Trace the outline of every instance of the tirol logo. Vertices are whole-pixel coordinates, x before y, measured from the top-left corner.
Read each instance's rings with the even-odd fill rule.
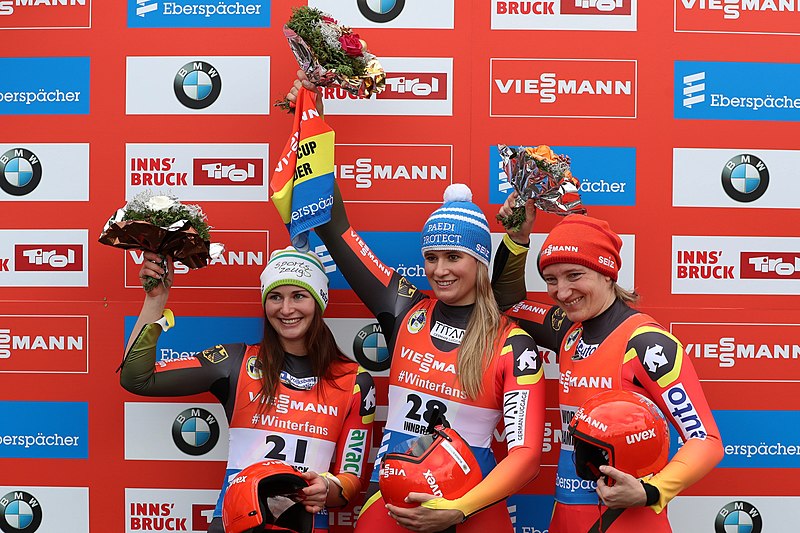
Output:
[[[0,29],[49,29],[72,28],[91,28],[91,0],[0,0]]]
[[[800,279],[800,251],[796,252],[770,252],[760,251],[758,252],[742,252],[741,257],[740,270],[742,279]]]
[[[393,71],[386,75],[385,90],[376,96],[375,100],[448,100],[448,89],[449,85],[448,74],[444,72],[401,72]],[[356,96],[336,86],[331,85],[322,89],[324,98],[336,100],[348,99],[355,100]]]
[[[14,249],[15,271],[20,272],[71,272],[83,270],[83,244],[17,244]]]
[[[375,97],[366,100],[360,99],[338,86],[331,86],[321,89],[326,102],[326,114],[431,115],[448,116],[452,114],[453,58],[409,58],[387,57],[380,59],[387,72],[384,91]]]
[[[163,2],[156,0],[128,0],[128,26],[136,28],[209,28],[270,27],[270,8],[271,0],[179,0]]]
[[[492,58],[490,68],[491,91],[490,115],[500,117],[530,117],[635,118],[637,113],[637,62],[632,60],[558,59],[506,59]]]
[[[34,495],[21,490],[16,490],[7,493],[0,498],[0,530],[4,533],[33,533],[37,531],[41,524],[43,516],[41,505]]]
[[[561,0],[560,12],[563,14],[583,14],[616,15],[630,15],[632,0]]]
[[[743,501],[734,501],[726,505],[718,511],[714,523],[715,533],[738,533],[742,532],[751,533],[762,533],[762,518],[758,509],[750,503]]]
[[[800,12],[795,1],[789,0],[675,0],[675,32],[771,34],[794,35],[800,34]]]
[[[126,148],[127,170],[126,199],[130,199],[147,188],[158,187],[169,187],[180,200],[201,201],[252,201],[254,197],[268,198],[268,185],[264,179],[264,169],[267,165],[268,144],[127,144]]]
[[[172,439],[176,446],[186,454],[194,456],[204,455],[214,448],[219,439],[220,433],[219,425],[213,414],[203,408],[190,408],[181,412],[175,419],[172,426]]]
[[[393,203],[431,203],[440,204],[444,190],[452,182],[452,169],[453,149],[452,145],[399,145],[395,144],[349,145],[337,144],[335,172],[344,197],[348,198],[348,203],[383,203],[390,197]]]
[[[0,315],[0,373],[88,373],[88,317],[82,316],[18,315]],[[59,357],[52,357],[57,353]]]
[[[378,323],[372,323],[362,328],[357,332],[353,342],[353,354],[357,362],[367,370],[378,371],[386,369],[389,358],[389,353],[381,327]]]
[[[380,23],[386,23],[395,19],[402,12],[405,5],[405,0],[357,0],[357,5],[359,10],[364,17],[373,22]]]
[[[173,83],[175,95],[184,106],[193,109],[204,109],[212,105],[220,95],[222,88],[222,80],[218,72],[211,64],[201,61],[194,61],[184,64],[176,74]]]
[[[268,232],[261,230],[213,230],[214,238],[225,244],[225,251],[219,256],[211,260],[208,267],[192,271],[180,262],[174,263],[174,271],[176,278],[174,289],[187,288],[259,288],[259,277],[266,263],[266,254],[268,249]],[[130,250],[125,255],[125,288],[140,288],[142,283],[137,274],[144,260],[143,252],[139,250]]]
[[[740,154],[728,160],[722,171],[722,185],[725,192],[730,198],[736,201],[745,203],[757,200],[765,193],[769,184],[769,170],[761,159],[754,155],[748,154]]]
[[[26,148],[15,148],[4,152],[0,158],[0,188],[8,194],[16,196],[23,196],[32,192],[41,183],[42,171],[42,165],[36,154]]]
[[[219,159],[194,159],[193,166],[193,184],[198,185],[229,185],[234,184],[263,186],[263,159]]]

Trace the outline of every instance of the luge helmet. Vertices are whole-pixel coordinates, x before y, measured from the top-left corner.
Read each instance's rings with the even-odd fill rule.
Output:
[[[295,497],[301,489],[308,486],[308,482],[303,478],[298,470],[281,461],[269,460],[253,464],[242,470],[229,485],[223,500],[223,525],[226,533],[255,533],[265,531],[291,533],[314,533],[313,517]]]
[[[595,395],[583,404],[570,422],[568,429],[574,440],[574,454],[576,473],[583,479],[595,481],[602,476],[598,466],[606,464],[635,477],[640,478],[657,473],[667,464],[669,449],[669,430],[663,414],[651,400],[635,392],[619,390],[609,390]],[[614,479],[608,478],[607,482],[609,486],[613,485]]]
[[[417,503],[409,504],[404,501],[409,492],[419,492],[449,499],[454,499],[462,496],[481,481],[482,477],[480,466],[466,441],[454,429],[437,426],[432,434],[405,441],[383,457],[380,469],[379,486],[385,502],[400,507],[416,507]]]

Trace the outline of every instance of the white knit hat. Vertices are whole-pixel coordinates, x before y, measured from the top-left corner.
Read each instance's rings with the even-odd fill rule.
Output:
[[[293,285],[306,289],[313,296],[323,312],[328,304],[328,279],[321,261],[317,255],[312,252],[301,252],[291,246],[284,249],[274,251],[271,255],[269,260],[260,277],[261,284],[262,304],[265,302],[267,294],[276,287],[284,285]]]

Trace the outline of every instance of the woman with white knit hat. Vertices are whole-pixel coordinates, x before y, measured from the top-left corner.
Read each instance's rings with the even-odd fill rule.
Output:
[[[223,487],[208,532],[222,533],[222,499],[230,483],[243,468],[265,459],[279,459],[302,470],[309,486],[303,489],[302,499],[306,513],[315,513],[316,531],[328,531],[326,507],[342,507],[360,493],[366,480],[365,470],[366,454],[349,453],[346,457],[340,450],[359,450],[370,440],[375,407],[372,377],[342,354],[322,316],[328,302],[328,279],[321,262],[315,254],[300,252],[291,247],[273,252],[261,275],[261,300],[265,316],[263,338],[259,344],[249,345],[242,343],[216,345],[191,357],[158,362],[156,346],[159,336],[173,325],[173,314],[165,308],[174,276],[170,258],[167,270],[162,269],[160,256],[145,251],[140,277],[150,276],[164,281],[145,295],[144,305],[132,332],[121,368],[120,382],[131,393],[147,396],[179,396],[212,392],[224,407],[230,429],[228,463]],[[187,455],[199,455],[214,445],[206,440],[184,445]],[[285,530],[303,531],[298,525]]]
[[[356,532],[477,532],[512,533],[513,528],[504,499],[521,489],[538,474],[544,427],[544,376],[535,342],[500,313],[492,294],[488,272],[491,238],[488,222],[465,185],[452,185],[445,191],[444,204],[432,213],[421,229],[421,246],[427,278],[434,292],[432,297],[422,293],[403,276],[379,260],[350,225],[338,186],[335,190],[331,221],[315,229],[349,284],[378,321],[388,344],[390,370],[387,418],[373,476],[356,527]],[[437,421],[454,429],[469,444],[481,468],[483,479],[461,497],[448,499],[445,494],[436,498],[435,479],[426,494],[411,491],[402,507],[385,503],[378,488],[381,457],[400,443],[426,434]],[[496,427],[502,418],[505,427],[508,455],[497,463],[491,448]],[[316,89],[299,70],[297,82],[286,98],[292,101],[301,87]]]

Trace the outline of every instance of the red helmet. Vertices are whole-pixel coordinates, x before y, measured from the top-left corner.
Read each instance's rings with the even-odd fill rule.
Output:
[[[419,504],[407,504],[404,500],[410,492],[428,493],[449,499],[461,497],[481,481],[482,475],[480,467],[469,446],[454,429],[437,426],[432,434],[422,436],[405,442],[396,448],[404,451],[386,453],[381,462],[379,484],[384,501],[399,507],[414,507]]]
[[[223,524],[226,533],[254,533],[264,531],[270,531],[292,533],[310,533],[314,532],[313,521],[313,514],[306,511],[302,503],[297,503],[295,497],[302,488],[307,487],[308,483],[295,468],[277,460],[269,460],[253,464],[242,470],[229,485],[223,500]]]
[[[574,456],[577,474],[584,479],[595,481],[601,476],[599,466],[606,464],[638,478],[657,473],[667,464],[669,449],[669,430],[663,414],[651,400],[635,392],[619,390],[612,390],[599,393],[587,400],[576,413],[567,429],[574,439]],[[608,486],[613,485],[613,479],[607,478]]]

